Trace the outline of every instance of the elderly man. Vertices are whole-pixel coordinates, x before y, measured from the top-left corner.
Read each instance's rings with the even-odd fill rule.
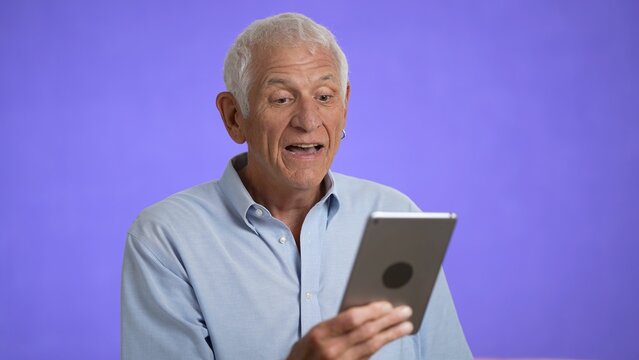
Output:
[[[439,276],[421,330],[411,337],[410,308],[379,302],[337,313],[365,222],[371,211],[420,211],[406,196],[385,186],[331,172],[329,168],[343,138],[350,90],[346,58],[329,31],[301,14],[283,14],[254,22],[236,40],[225,61],[224,78],[228,91],[218,94],[217,106],[230,137],[238,144],[247,143],[248,152],[231,159],[221,179],[182,191],[144,210],[129,230],[124,259],[122,293],[122,359],[305,359],[309,358],[346,359],[374,358],[385,359],[470,359],[471,355],[463,335],[443,273]]]

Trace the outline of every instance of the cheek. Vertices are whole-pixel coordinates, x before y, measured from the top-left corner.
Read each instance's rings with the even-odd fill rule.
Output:
[[[336,119],[333,124],[331,130],[335,137],[340,138],[341,138],[342,130],[345,128],[346,122],[345,118],[342,112],[339,115],[335,116]]]
[[[276,118],[272,117],[261,118],[259,123],[254,129],[254,137],[259,143],[262,148],[276,157],[281,143],[287,126],[286,122],[280,119],[285,119],[285,117],[280,117]]]
[[[276,124],[273,120],[273,116],[263,107],[259,107],[256,112],[255,115],[248,119],[248,125],[247,130],[249,131],[255,147],[259,143],[263,146],[272,141],[272,137],[277,133]]]

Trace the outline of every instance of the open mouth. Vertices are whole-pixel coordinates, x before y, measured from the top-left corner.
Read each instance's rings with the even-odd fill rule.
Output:
[[[293,144],[285,147],[286,150],[292,152],[292,153],[303,154],[313,154],[319,152],[324,146],[320,144]]]

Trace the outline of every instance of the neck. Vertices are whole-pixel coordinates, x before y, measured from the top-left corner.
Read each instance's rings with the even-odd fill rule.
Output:
[[[302,225],[306,216],[310,210],[321,198],[325,191],[323,182],[316,187],[308,189],[296,189],[263,176],[255,176],[248,165],[238,171],[240,178],[254,201],[266,207],[273,216],[286,224],[290,229],[299,247],[299,241]],[[265,192],[263,189],[269,189]]]

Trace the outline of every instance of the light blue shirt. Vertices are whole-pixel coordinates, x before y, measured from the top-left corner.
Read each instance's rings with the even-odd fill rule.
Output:
[[[284,359],[294,344],[315,325],[336,315],[368,216],[373,210],[394,211],[420,211],[411,200],[396,190],[368,181],[330,172],[324,178],[326,194],[309,212],[302,226],[299,253],[292,233],[284,223],[273,217],[265,207],[253,201],[236,172],[246,164],[246,153],[231,160],[220,180],[199,185],[174,195],[143,210],[129,230],[124,257],[121,299],[121,359]],[[441,271],[420,331],[415,335],[402,338],[386,345],[372,358],[377,359],[473,359],[463,334],[444,275]]]

